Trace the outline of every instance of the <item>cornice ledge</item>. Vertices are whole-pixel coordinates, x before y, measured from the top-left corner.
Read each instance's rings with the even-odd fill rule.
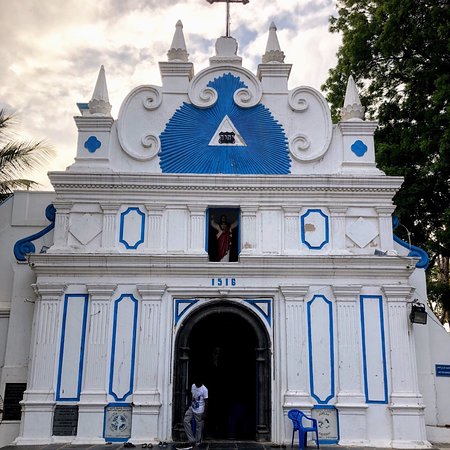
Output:
[[[323,176],[301,175],[226,175],[222,174],[214,175],[192,174],[179,175],[175,174],[112,173],[60,172],[49,172],[49,177],[56,191],[88,189],[92,193],[93,189],[101,190],[122,191],[126,190],[139,191],[165,191],[169,190],[196,191],[264,191],[279,192],[292,191],[321,191],[353,192],[394,191],[400,188],[403,178],[380,175],[367,176],[361,179],[353,176],[327,175]]]

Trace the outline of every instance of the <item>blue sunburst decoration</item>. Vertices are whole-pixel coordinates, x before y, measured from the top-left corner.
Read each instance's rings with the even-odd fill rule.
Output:
[[[230,174],[290,174],[290,160],[288,150],[288,143],[282,127],[274,118],[269,110],[262,103],[250,108],[242,108],[234,103],[233,94],[238,89],[248,87],[237,77],[229,73],[209,82],[208,86],[216,90],[219,99],[209,108],[200,108],[185,102],[172,116],[161,135],[160,167],[163,173]],[[223,135],[221,143],[216,139],[219,134]]]

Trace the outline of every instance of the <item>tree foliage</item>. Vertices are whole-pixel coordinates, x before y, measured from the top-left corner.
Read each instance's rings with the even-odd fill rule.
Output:
[[[343,43],[338,52],[338,61],[323,87],[332,106],[333,116],[337,118],[338,108],[342,106],[348,75],[353,75],[360,88],[362,104],[366,106],[368,116],[380,123],[375,136],[377,165],[388,175],[401,175],[406,180],[394,200],[397,205],[396,213],[401,221],[410,231],[414,244],[425,249],[429,254],[431,262],[427,273],[429,285],[429,298],[438,303],[441,320],[450,321],[450,284],[449,269],[450,245],[450,2],[446,0],[337,0],[338,16],[330,18],[330,32],[341,33]]]
[[[10,128],[14,123],[14,115],[8,115],[3,108],[0,112],[0,201],[10,195],[17,189],[29,189],[38,185],[35,181],[22,177],[23,173],[30,169],[44,168],[49,159],[53,153],[52,149],[42,141],[36,141],[24,142],[16,139]]]

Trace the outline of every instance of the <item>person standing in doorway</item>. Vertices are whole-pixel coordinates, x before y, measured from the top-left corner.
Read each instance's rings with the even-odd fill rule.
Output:
[[[184,416],[184,429],[189,442],[188,446],[184,447],[185,450],[201,444],[203,435],[204,422],[207,410],[208,400],[208,389],[203,384],[201,379],[198,376],[191,388],[192,401]],[[192,418],[195,422],[195,437],[192,428]]]

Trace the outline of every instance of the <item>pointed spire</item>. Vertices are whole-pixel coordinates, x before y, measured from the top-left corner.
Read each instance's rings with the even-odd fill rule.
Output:
[[[269,29],[269,34],[267,43],[265,53],[262,57],[262,63],[284,63],[285,56],[280,47],[277,35],[277,29],[273,21]]]
[[[176,28],[172,42],[171,47],[167,53],[168,57],[168,61],[188,62],[188,56],[189,56],[187,52],[186,45],[183,32],[183,25],[181,21],[182,20],[178,20],[176,24]]]
[[[91,115],[104,116],[110,116],[111,108],[111,104],[109,103],[109,99],[106,81],[105,70],[103,65],[102,65],[99,72],[97,80],[92,97],[89,103],[89,112]]]
[[[341,110],[341,117],[343,121],[347,121],[353,119],[364,120],[364,108],[361,103],[360,100],[356,84],[351,74],[348,79],[345,96],[343,108]]]

